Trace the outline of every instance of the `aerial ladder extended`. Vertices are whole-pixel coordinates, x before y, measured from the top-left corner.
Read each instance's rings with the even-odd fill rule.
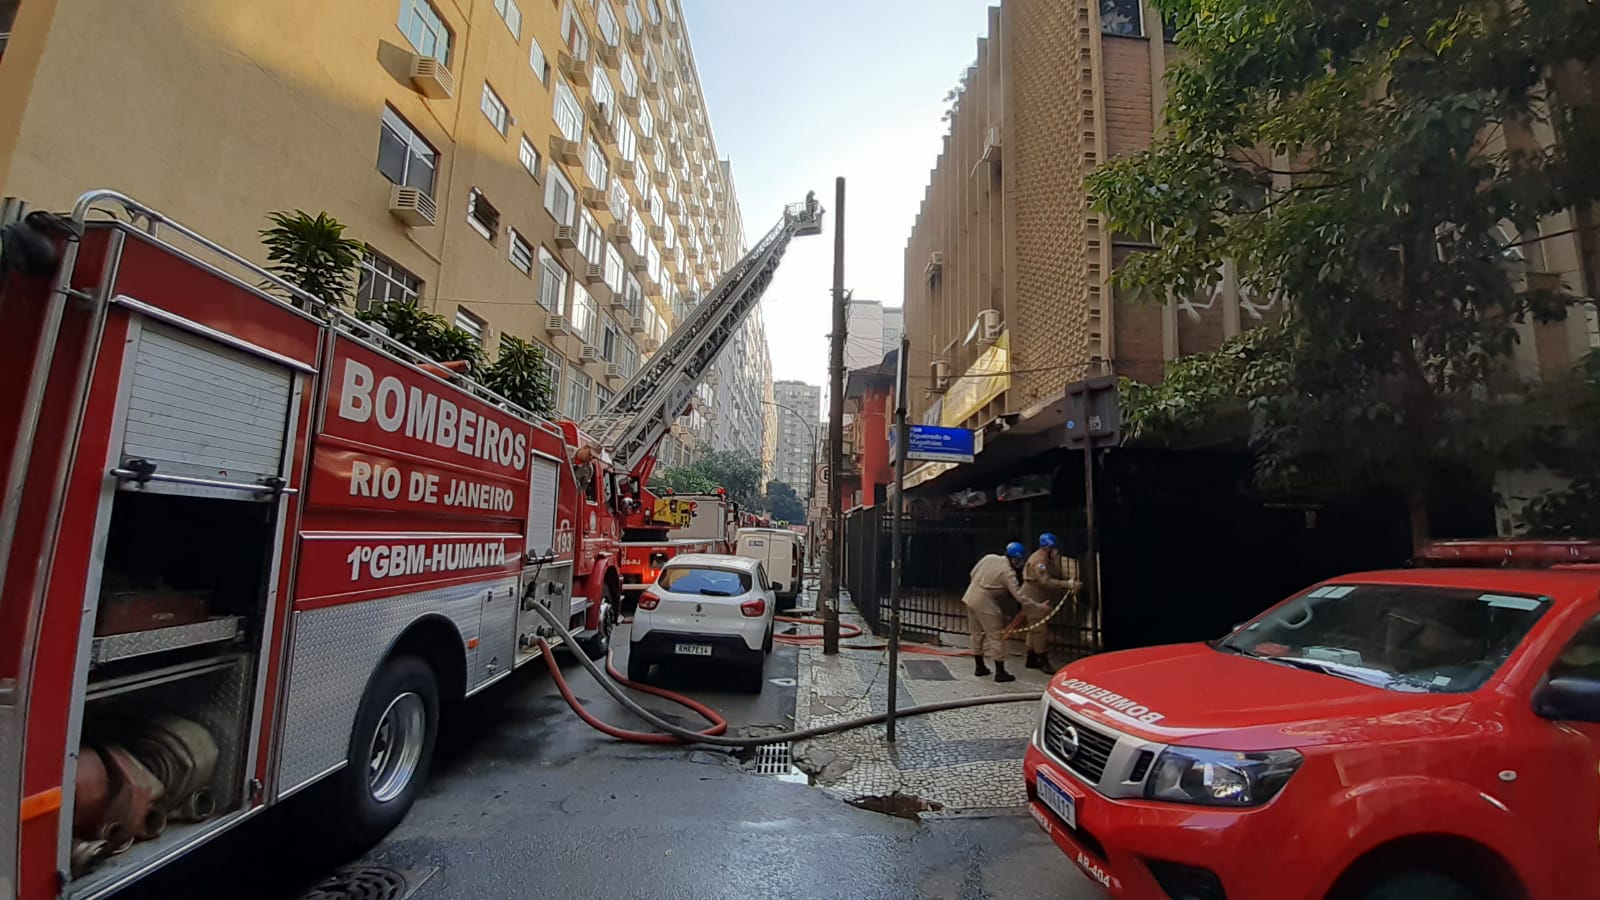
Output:
[[[712,290],[695,306],[656,352],[601,412],[583,421],[582,428],[610,453],[615,471],[629,473],[642,488],[654,469],[657,448],[675,420],[687,411],[696,389],[764,294],[789,244],[793,237],[820,234],[823,210],[811,193],[805,202],[787,206],[781,219],[747,254],[723,274]],[[651,511],[648,504],[641,511],[647,518]]]

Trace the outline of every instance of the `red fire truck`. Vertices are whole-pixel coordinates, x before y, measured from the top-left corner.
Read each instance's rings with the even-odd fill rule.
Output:
[[[473,694],[537,657],[536,636],[555,639],[533,607],[553,609],[593,655],[605,652],[620,593],[617,541],[627,519],[641,517],[654,447],[685,403],[683,387],[757,301],[790,238],[820,231],[820,208],[799,205],[735,266],[595,424],[624,439],[625,466],[605,440],[570,422],[547,422],[283,282],[183,225],[112,191],[94,191],[80,199],[48,266],[40,265],[37,229],[27,235],[0,284],[1,445],[6,461],[0,512],[0,896],[93,898],[115,891],[314,782],[337,778],[338,814],[353,840],[374,841],[403,818],[428,770],[442,705]]]
[[[720,488],[715,494],[685,495],[668,494],[654,498],[650,517],[637,517],[623,535],[621,573],[623,589],[629,599],[653,583],[668,561],[679,554],[733,552],[732,537],[737,508]]]

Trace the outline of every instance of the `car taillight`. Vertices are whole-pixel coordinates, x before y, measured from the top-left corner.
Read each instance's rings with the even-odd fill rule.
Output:
[[[641,609],[648,610],[653,610],[658,607],[660,600],[658,596],[650,592],[646,592],[640,596],[637,606]]]
[[[766,607],[764,598],[759,598],[741,603],[740,608],[742,614],[746,617],[757,617],[761,616],[765,613]]]

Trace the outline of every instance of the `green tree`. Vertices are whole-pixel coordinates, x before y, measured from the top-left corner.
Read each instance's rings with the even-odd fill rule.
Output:
[[[729,498],[747,509],[764,509],[760,463],[738,453],[723,451],[703,453],[687,466],[657,471],[651,481],[652,489],[670,489],[677,493],[712,493],[719,487],[725,490]]]
[[[767,483],[766,498],[766,509],[775,520],[791,523],[804,523],[806,519],[806,510],[804,504],[793,487],[784,482],[774,480]]]
[[[1567,379],[1548,385],[1544,392],[1568,425],[1539,448],[1538,458],[1555,472],[1569,479],[1567,487],[1537,497],[1522,514],[1530,534],[1537,536],[1577,538],[1600,536],[1600,351],[1591,351]]]
[[[358,313],[358,318],[384,328],[393,339],[428,357],[443,362],[466,361],[469,374],[479,374],[484,366],[483,351],[476,338],[468,332],[453,325],[441,315],[425,311],[412,303],[389,302],[376,305]]]
[[[1525,284],[1510,271],[1546,216],[1592,202],[1600,193],[1595,110],[1556,89],[1600,51],[1600,6],[1580,0],[1430,0],[1305,3],[1300,0],[1157,0],[1179,28],[1180,61],[1170,73],[1166,128],[1149,151],[1111,161],[1090,176],[1091,198],[1115,232],[1150,235],[1158,248],[1132,257],[1115,276],[1119,293],[1152,300],[1194,296],[1218,283],[1220,260],[1235,261],[1244,291],[1286,301],[1284,320],[1266,332],[1243,335],[1206,359],[1189,362],[1162,388],[1130,390],[1130,418],[1140,428],[1185,427],[1230,407],[1250,412],[1260,477],[1269,483],[1330,487],[1383,486],[1404,492],[1411,510],[1413,539],[1426,538],[1429,480],[1446,467],[1483,473],[1502,463],[1510,436],[1496,426],[1493,398],[1520,391],[1508,374],[1517,322],[1561,317],[1572,299],[1559,284]],[[1547,130],[1558,140],[1540,143],[1530,136]]]
[[[481,379],[484,385],[533,412],[545,416],[552,414],[554,403],[553,392],[549,377],[544,350],[540,346],[506,334],[501,340],[499,353],[494,363],[484,371]]]
[[[363,242],[344,237],[345,226],[323,212],[313,217],[298,208],[293,214],[280,211],[269,214],[270,226],[259,232],[268,251],[268,268],[288,282],[334,306],[343,307],[354,293],[357,282],[357,269],[365,251]]]

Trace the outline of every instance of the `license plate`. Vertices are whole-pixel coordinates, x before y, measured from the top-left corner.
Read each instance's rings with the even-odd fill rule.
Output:
[[[1041,801],[1071,828],[1076,829],[1076,803],[1074,798],[1040,771],[1036,777],[1036,791]]]
[[[701,656],[712,656],[712,648],[710,645],[698,644],[688,644],[680,643],[675,645],[675,653],[680,655]]]

